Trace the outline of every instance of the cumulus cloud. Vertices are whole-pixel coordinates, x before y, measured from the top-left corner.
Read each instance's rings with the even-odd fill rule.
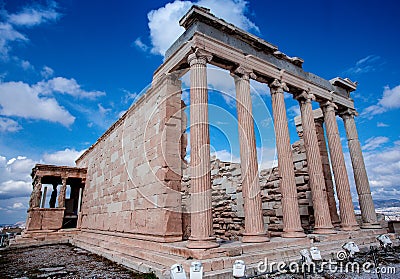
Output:
[[[44,163],[65,166],[75,166],[75,161],[85,150],[78,151],[74,149],[65,148],[67,149],[59,151],[52,153],[47,153],[43,155],[43,159]]]
[[[12,47],[12,43],[17,42],[25,42],[29,41],[28,37],[20,31],[16,30],[22,28],[28,28],[36,26],[44,23],[57,21],[61,15],[57,10],[57,4],[53,1],[49,1],[47,6],[36,5],[32,5],[23,7],[21,11],[13,14],[9,14],[6,10],[1,10],[0,16],[2,17],[0,24],[0,58],[4,60],[9,59],[9,53]]]
[[[22,82],[0,82],[0,115],[7,116],[15,116],[29,119],[46,120],[52,122],[59,123],[67,127],[74,123],[75,119],[66,109],[57,102],[53,95],[58,94],[70,95],[78,99],[88,99],[93,100],[106,94],[104,91],[87,91],[82,89],[75,79],[69,79],[62,77],[57,77],[49,80],[41,81],[32,85]],[[16,127],[14,122],[8,120],[6,123],[4,120],[0,127],[10,127],[15,130]],[[45,72],[50,73],[50,67]]]
[[[381,114],[387,112],[387,111],[400,108],[400,85],[397,86],[391,89],[389,86],[385,86],[384,89],[381,100],[380,98],[378,102],[378,103],[374,105],[367,107],[362,111],[361,116],[370,119],[375,115]]]
[[[14,120],[8,118],[2,117],[0,117],[0,132],[16,132],[22,129],[22,127]]]
[[[164,7],[148,12],[148,16],[150,33],[151,49],[151,53],[156,54],[164,55],[166,51],[177,38],[183,33],[184,29],[183,27],[179,26],[179,21],[192,5],[199,5],[210,9],[212,13],[218,17],[223,18],[227,21],[245,30],[250,30],[252,29],[258,32],[258,28],[246,15],[248,8],[248,2],[243,0],[228,0],[224,1],[210,0],[188,1],[179,1],[177,0],[171,3],[167,3]],[[135,40],[135,45],[144,50],[150,48],[146,45],[139,38]],[[164,31],[168,29],[168,33]]]
[[[24,197],[26,198],[30,196],[32,189],[32,178],[30,177],[31,169],[38,163],[50,164],[66,166],[75,166],[75,161],[85,150],[78,151],[74,149],[66,148],[66,149],[50,153],[45,153],[39,161],[23,156],[19,156],[8,159],[5,157],[0,155],[0,200],[9,199],[20,197]],[[20,205],[18,203],[9,206],[14,209],[18,209]],[[0,204],[4,204],[1,200]]]
[[[25,70],[33,70],[34,68],[32,64],[28,61],[26,60],[22,60],[20,63],[21,67]]]
[[[386,199],[389,197],[400,199],[400,186],[398,182],[398,175],[400,172],[400,142],[389,143],[389,140],[385,137],[374,137],[366,140],[362,147],[365,164],[370,184],[372,194],[374,199]],[[345,153],[346,163],[349,175],[352,178],[353,172],[349,153]],[[354,179],[350,179],[350,181],[354,198],[357,197]]]
[[[42,77],[46,79],[52,77],[54,73],[54,70],[51,68],[47,66],[44,66],[40,73]]]
[[[30,119],[46,120],[52,122],[60,123],[65,126],[69,126],[74,122],[75,118],[63,107],[59,105],[55,98],[41,97],[37,89],[23,82],[6,82],[4,83],[0,83],[0,115],[9,116],[15,116]]]
[[[46,81],[42,81],[33,86],[40,94],[45,95],[49,95],[53,93],[57,93],[70,95],[77,98],[84,99],[82,98],[92,99],[92,100],[105,95],[106,93],[102,91],[84,91],[74,78],[69,79],[62,77],[56,77]]]
[[[32,190],[31,178],[30,175],[32,167],[36,164],[34,160],[21,156],[16,157],[9,160],[8,161],[6,157],[0,156],[0,199],[4,199],[8,198],[26,196],[30,194]]]

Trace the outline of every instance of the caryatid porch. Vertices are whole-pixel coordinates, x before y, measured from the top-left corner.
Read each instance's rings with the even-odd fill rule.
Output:
[[[86,178],[86,168],[82,168],[36,164],[31,173],[33,189],[29,203],[28,216],[26,228],[27,231],[44,230],[57,230],[63,228],[69,228],[76,227],[80,211],[82,196]],[[49,187],[42,184],[51,185],[52,191],[48,207],[46,207],[46,196]],[[66,198],[67,188],[68,184],[70,187],[70,195],[68,199]]]
[[[349,93],[356,89],[356,84],[348,79],[336,78],[329,81],[307,72],[302,69],[303,60],[297,57],[290,57],[279,51],[277,47],[215,17],[205,9],[194,6],[179,22],[187,31],[167,50],[165,63],[154,73],[153,84],[166,74],[174,73],[178,69],[178,77],[190,70],[191,125],[192,203],[192,216],[191,220],[192,234],[189,239],[188,248],[211,248],[217,246],[212,230],[210,168],[209,161],[209,140],[207,106],[207,64],[211,64],[230,71],[235,81],[238,117],[241,161],[243,191],[244,197],[245,225],[244,242],[263,242],[269,240],[264,230],[258,178],[258,170],[250,93],[250,78],[268,84],[271,91],[281,187],[284,227],[284,237],[306,237],[301,227],[294,177],[293,165],[283,92],[291,93],[299,103],[301,114],[315,217],[314,233],[323,234],[335,234],[334,227],[339,221],[335,206],[332,199],[333,189],[325,186],[324,168],[322,163],[311,105],[312,101],[317,101],[323,110],[327,131],[328,143],[339,203],[340,212],[340,226],[342,230],[358,230],[351,198],[350,188],[335,115],[340,114],[344,119],[363,219],[363,228],[377,228],[377,222],[353,117],[354,105]]]

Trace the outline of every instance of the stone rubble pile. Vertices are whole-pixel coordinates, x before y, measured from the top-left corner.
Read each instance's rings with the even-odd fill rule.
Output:
[[[213,227],[216,237],[225,240],[238,240],[244,231],[244,215],[243,196],[241,182],[241,168],[239,163],[225,162],[219,160],[214,157],[211,160],[212,198]],[[261,191],[263,213],[265,228],[271,237],[277,236],[281,236],[283,228],[283,222],[281,198],[280,185],[280,179],[277,166],[271,169],[261,170],[259,175]],[[293,144],[292,148],[293,156],[293,164],[295,172],[295,178],[297,189],[302,226],[307,233],[312,229],[314,222],[311,192],[308,184],[309,178],[307,171],[307,164],[303,139]],[[190,175],[185,168],[182,183],[182,188],[183,226],[184,238],[187,239],[190,235]]]

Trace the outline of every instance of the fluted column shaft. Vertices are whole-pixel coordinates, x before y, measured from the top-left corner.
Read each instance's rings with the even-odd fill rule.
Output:
[[[342,148],[335,113],[336,105],[330,101],[321,104],[324,113],[324,117],[326,125],[326,131],[327,135],[331,161],[336,187],[339,203],[341,222],[341,226],[342,230],[355,230],[359,229],[355,216],[353,203],[352,201],[349,181]]]
[[[372,197],[368,178],[362,153],[360,142],[359,142],[357,130],[354,119],[355,111],[348,111],[341,115],[344,121],[349,150],[352,164],[355,182],[358,195],[362,218],[362,228],[381,228],[378,222]]]
[[[312,194],[315,222],[314,233],[325,234],[336,233],[333,229],[328,206],[327,197],[322,168],[321,160],[316,133],[311,102],[314,98],[313,94],[303,91],[297,98],[300,104],[302,124],[303,128],[303,134],[307,160],[308,165],[309,181]]]
[[[250,78],[251,72],[243,69],[239,68],[234,76],[236,89],[237,111],[240,149],[240,156],[242,175],[242,187],[244,203],[245,225],[245,231],[242,240],[244,242],[264,242],[269,240],[265,233],[260,192],[257,157],[255,136],[254,129],[254,123],[252,113],[252,103],[250,93]]]
[[[340,225],[340,220],[338,215],[336,202],[332,175],[329,160],[328,152],[326,144],[326,141],[324,133],[323,117],[314,120],[315,124],[318,140],[321,158],[326,190],[327,194],[328,204],[329,209],[332,223],[335,227]]]
[[[270,85],[274,123],[278,161],[278,168],[281,179],[280,187],[282,196],[281,203],[282,201],[283,223],[284,224],[282,237],[305,237],[301,224],[298,201],[297,189],[295,180],[295,176],[293,164],[293,157],[290,142],[290,138],[284,98],[284,90],[288,91],[289,90],[285,84],[276,79]]]
[[[62,178],[62,184],[58,197],[58,208],[62,208],[65,207],[66,191],[67,182],[67,178],[63,177]]]
[[[208,112],[208,98],[207,73],[206,64],[212,57],[207,53],[203,53],[197,50],[194,54],[189,55],[188,60],[190,67],[190,135],[191,153],[190,157],[191,173],[191,233],[187,247],[190,248],[212,248],[218,246],[213,235],[212,220],[211,183],[210,162],[210,146]]]

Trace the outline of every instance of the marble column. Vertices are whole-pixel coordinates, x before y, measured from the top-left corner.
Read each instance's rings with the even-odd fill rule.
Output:
[[[193,54],[189,55],[188,60],[190,67],[190,135],[191,153],[190,157],[191,177],[191,234],[187,246],[188,248],[203,249],[211,248],[219,246],[213,234],[212,221],[211,181],[210,162],[210,146],[208,112],[208,108],[207,63],[212,57],[209,53],[203,52],[198,49]]]
[[[324,133],[324,121],[323,116],[321,110],[321,117],[319,117],[314,119],[317,135],[322,164],[322,167],[324,176],[325,184],[327,195],[328,203],[332,224],[336,227],[340,226],[340,221],[339,216],[337,210],[334,187],[329,158],[326,141]]]
[[[250,76],[254,74],[249,70],[239,67],[233,75],[236,89],[236,100],[240,149],[240,158],[242,174],[242,187],[244,203],[245,225],[245,231],[243,234],[242,242],[265,242],[269,240],[265,232],[260,191],[256,146],[253,117],[252,112],[252,104],[250,92]]]
[[[340,216],[341,222],[341,230],[358,230],[359,227],[356,221],[348,177],[338,128],[336,118],[335,110],[337,107],[332,101],[326,101],[320,104],[322,109],[323,109],[329,148],[331,161],[339,203]]]
[[[321,160],[318,144],[313,115],[311,102],[315,99],[314,95],[306,91],[304,91],[296,97],[300,104],[302,124],[303,128],[303,135],[308,165],[309,180],[312,196],[314,211],[315,224],[314,229],[314,233],[319,234],[330,234],[335,233],[332,224],[328,205]]]
[[[283,226],[284,224],[282,237],[305,237],[301,224],[299,209],[296,183],[295,182],[295,176],[293,164],[293,157],[290,142],[290,138],[284,98],[284,90],[289,91],[285,83],[281,83],[279,80],[275,79],[270,85],[274,123],[278,161],[278,165],[279,175],[281,178],[280,188],[282,196]]]
[[[356,111],[350,109],[341,114],[342,119],[343,117],[348,143],[349,151],[351,159],[353,170],[356,187],[358,195],[362,218],[362,228],[380,228],[379,222],[378,222],[372,197],[368,178],[362,153],[360,142],[359,142],[357,130],[354,119],[354,115],[356,115]]]
[[[66,191],[67,183],[67,179],[66,177],[62,177],[62,184],[58,197],[58,208],[63,208],[65,207]]]
[[[33,190],[30,197],[29,206],[30,209],[39,207],[42,196],[42,188],[41,177],[37,175],[33,183]]]

